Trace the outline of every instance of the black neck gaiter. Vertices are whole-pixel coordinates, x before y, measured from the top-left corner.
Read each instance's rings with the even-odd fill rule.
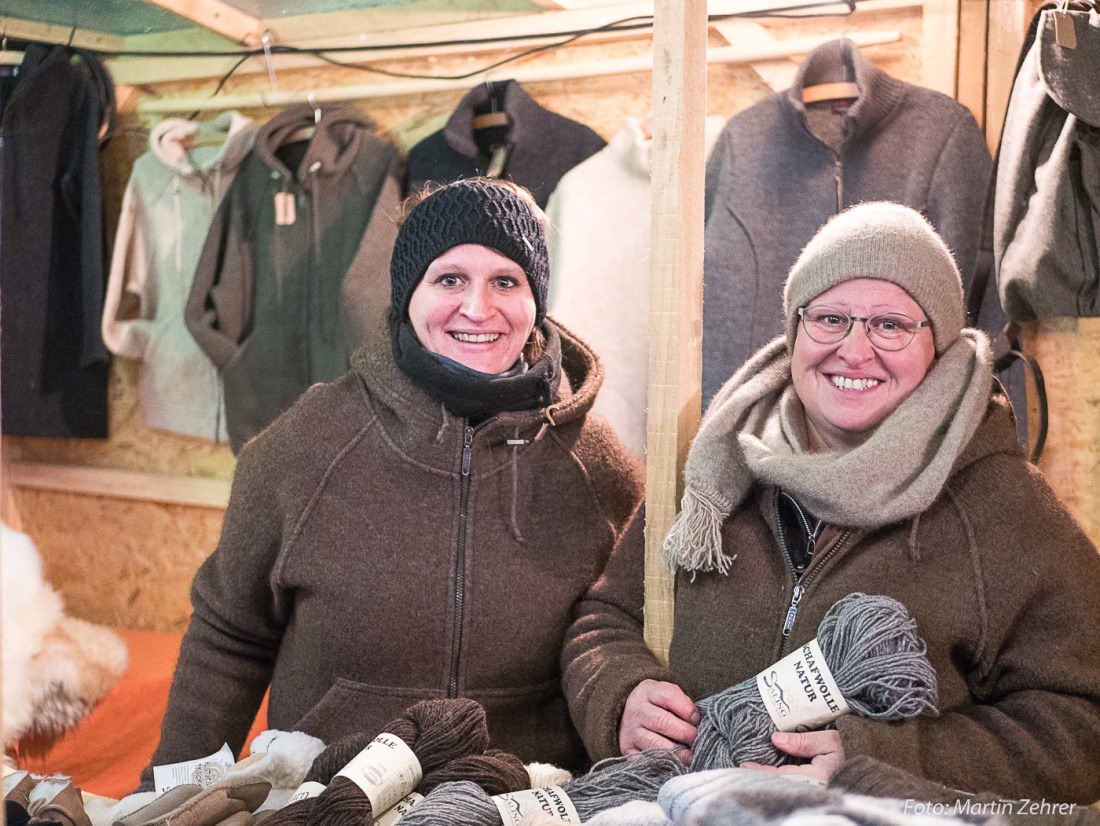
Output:
[[[547,342],[541,357],[527,369],[522,357],[511,369],[499,374],[490,374],[471,369],[453,360],[427,350],[420,344],[409,322],[400,322],[394,325],[391,340],[394,359],[400,369],[418,386],[455,416],[479,422],[499,412],[532,409],[550,405],[560,371],[561,345],[557,331],[549,325],[542,326]]]

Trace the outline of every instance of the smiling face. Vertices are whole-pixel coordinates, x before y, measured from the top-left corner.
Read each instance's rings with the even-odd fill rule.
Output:
[[[490,248],[476,244],[463,244],[450,249],[431,262],[410,298],[408,313],[414,331],[423,348],[481,372],[495,374],[505,371],[515,363],[533,329],[536,312],[536,302],[525,273],[519,264]]]
[[[855,322],[850,333],[838,344],[820,344],[812,340],[800,324],[797,329],[791,364],[793,385],[805,409],[811,448],[816,451],[845,450],[860,445],[898,407],[923,380],[936,357],[931,327],[920,328],[907,348],[893,352],[876,349],[867,337],[864,322]],[[901,288],[889,282],[861,277],[841,283],[816,296],[807,306],[827,306],[842,311],[850,316],[869,317],[888,312],[902,313],[920,321],[926,318],[919,305]]]

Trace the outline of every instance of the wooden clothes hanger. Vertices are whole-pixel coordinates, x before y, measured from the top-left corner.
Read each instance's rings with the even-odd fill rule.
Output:
[[[25,55],[24,51],[8,49],[8,38],[5,33],[0,40],[0,65],[13,66],[17,66],[21,65]]]
[[[486,80],[486,85],[489,91],[490,112],[475,115],[472,122],[473,130],[479,130],[510,125],[511,120],[506,111],[498,110],[498,105],[503,107],[503,101],[498,102],[498,90],[492,82]]]
[[[807,104],[824,101],[843,99],[851,99],[858,98],[861,92],[859,86],[853,82],[830,82],[804,87],[802,91],[802,101]]]

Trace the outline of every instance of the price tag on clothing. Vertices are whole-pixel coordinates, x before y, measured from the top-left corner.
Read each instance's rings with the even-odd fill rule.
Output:
[[[1077,44],[1075,25],[1073,17],[1068,12],[1062,11],[1054,11],[1055,38],[1058,45],[1064,48],[1071,49],[1075,49]]]

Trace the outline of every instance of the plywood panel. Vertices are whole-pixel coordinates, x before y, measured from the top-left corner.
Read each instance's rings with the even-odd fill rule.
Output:
[[[70,614],[89,621],[121,627],[161,631],[183,631],[190,615],[188,589],[197,568],[216,545],[224,512],[220,510],[42,491],[16,490],[14,495],[23,523],[23,530],[35,541],[44,562],[44,576],[62,596]]]
[[[1025,349],[1035,357],[1042,368],[1049,405],[1048,439],[1039,466],[1055,491],[1095,544],[1100,548],[1100,357],[1100,318],[1050,318],[1025,326]],[[1029,410],[1029,426],[1037,422],[1037,410]]]

